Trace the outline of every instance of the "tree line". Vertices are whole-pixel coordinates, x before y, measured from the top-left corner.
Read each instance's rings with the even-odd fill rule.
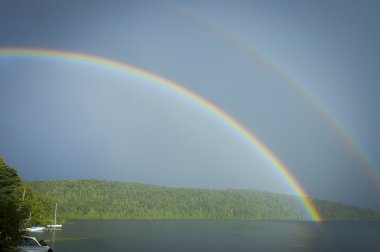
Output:
[[[308,220],[308,215],[301,206],[297,197],[253,190],[228,189],[224,190],[204,189],[176,188],[136,183],[113,181],[91,180],[44,180],[27,182],[35,191],[50,198],[59,205],[58,216],[61,220],[74,219],[243,219],[266,220]],[[315,205],[325,220],[380,220],[379,212],[327,201],[312,199]]]

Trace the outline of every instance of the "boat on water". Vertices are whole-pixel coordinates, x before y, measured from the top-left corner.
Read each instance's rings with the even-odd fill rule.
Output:
[[[38,226],[34,226],[32,227],[26,228],[26,231],[29,232],[43,232],[45,229],[45,227]]]
[[[53,224],[51,225],[47,225],[46,229],[49,230],[61,230],[62,228],[62,224]]]
[[[54,220],[54,224],[47,225],[46,229],[49,230],[55,231],[56,230],[61,230],[62,228],[62,224],[57,224],[56,221],[57,217],[56,219],[57,213],[57,204],[56,202],[55,209]]]
[[[53,251],[42,239],[39,243],[35,237],[23,236],[21,245],[18,245],[16,249],[17,252],[51,252]]]

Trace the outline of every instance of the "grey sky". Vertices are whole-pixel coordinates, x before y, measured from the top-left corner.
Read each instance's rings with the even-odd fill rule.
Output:
[[[373,162],[379,175],[380,124],[379,111],[379,46],[380,4],[376,1],[288,1],[67,1],[14,1],[0,4],[0,45],[57,49],[94,54],[121,61],[147,70],[182,84],[215,104],[238,120],[256,135],[284,162],[310,195],[314,197],[380,209],[380,185],[375,185],[363,164],[359,161],[308,99],[301,95],[278,71],[294,79],[339,122]],[[203,111],[174,95],[155,88],[143,81],[134,79],[112,70],[69,61],[33,59],[20,57],[6,58],[0,56],[0,110],[2,117],[0,128],[0,154],[17,169],[24,179],[72,178],[96,178],[124,180],[178,186],[225,188],[250,188],[276,192],[291,193],[287,187],[264,160],[233,133]],[[256,50],[263,58],[257,57],[251,50]],[[277,70],[273,70],[266,62],[271,62]]]

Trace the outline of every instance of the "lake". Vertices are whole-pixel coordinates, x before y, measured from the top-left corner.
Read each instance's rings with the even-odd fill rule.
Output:
[[[177,252],[214,251],[222,252],[227,251],[339,251],[380,251],[380,222],[326,222],[319,224],[314,222],[290,221],[271,221],[199,220],[98,220],[94,221],[74,221],[64,224],[62,231],[38,233],[29,234],[38,238],[49,240],[55,252],[76,252],[117,251],[146,252],[155,251]]]

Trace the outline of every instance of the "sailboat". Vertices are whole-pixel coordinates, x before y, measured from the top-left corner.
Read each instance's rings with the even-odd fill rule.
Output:
[[[54,223],[55,224],[47,225],[47,229],[49,230],[53,230],[53,231],[57,230],[61,230],[62,228],[62,224],[58,224],[56,223],[57,209],[57,204],[56,202],[55,208]]]

